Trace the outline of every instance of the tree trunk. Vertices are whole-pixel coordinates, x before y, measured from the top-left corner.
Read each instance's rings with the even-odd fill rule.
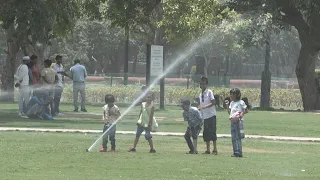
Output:
[[[318,53],[318,49],[314,47],[308,46],[307,44],[303,43],[302,43],[299,56],[297,65],[296,66],[296,74],[302,98],[304,111],[320,110],[320,99],[317,85],[315,69],[315,61]]]
[[[270,36],[269,34],[266,40],[266,46],[265,63],[264,70],[262,73],[261,88],[260,107],[260,108],[264,109],[268,109],[270,106],[270,98],[271,80],[271,74],[269,69],[270,59]]]
[[[35,48],[38,58],[38,62],[40,59],[40,62],[44,62],[45,59],[49,58],[50,46],[48,45],[42,44],[44,45],[42,45],[39,47]],[[42,63],[38,63],[41,64],[42,67],[43,63]]]
[[[135,74],[136,72],[136,68],[138,61],[138,53],[139,52],[135,51],[134,62],[133,61],[132,73]]]
[[[165,34],[165,30],[163,26],[162,26],[155,28],[155,34],[153,42],[156,45],[163,45],[165,44],[164,39]],[[159,3],[155,8],[156,16],[156,20],[157,22],[161,22],[163,20],[163,16],[164,12],[162,3]]]
[[[126,38],[125,45],[125,55],[124,70],[124,85],[128,85],[128,71],[129,55],[129,26],[127,25],[125,29],[125,34]]]
[[[8,32],[7,37],[7,55],[3,69],[1,79],[2,84],[1,89],[1,91],[5,93],[5,95],[0,96],[0,101],[13,102],[14,100],[14,79],[16,60],[16,56],[19,50],[19,43],[18,39],[12,36],[11,37],[12,33]]]

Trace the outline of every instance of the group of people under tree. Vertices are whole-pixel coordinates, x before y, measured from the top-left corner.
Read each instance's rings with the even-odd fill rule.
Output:
[[[22,60],[22,64],[18,67],[15,76],[15,87],[19,89],[19,95],[18,99],[19,107],[18,116],[27,116],[30,118],[49,119],[53,119],[54,116],[59,116],[63,115],[59,108],[64,86],[64,77],[68,77],[73,80],[73,94],[75,111],[78,111],[78,93],[80,92],[82,98],[81,109],[83,112],[87,112],[85,105],[85,80],[87,76],[86,68],[82,65],[81,66],[79,60],[74,60],[74,65],[70,69],[70,76],[65,71],[62,62],[63,57],[60,55],[55,56],[55,65],[49,58],[43,61],[44,68],[40,69],[39,67],[38,58],[35,54],[30,57],[25,55]]]

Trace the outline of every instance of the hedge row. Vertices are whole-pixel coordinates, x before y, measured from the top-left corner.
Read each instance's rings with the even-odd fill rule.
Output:
[[[140,92],[140,86],[113,86],[115,87],[97,85],[99,86],[90,86],[86,88],[87,102],[92,103],[103,103],[105,94],[109,93],[114,95],[118,102],[127,103],[133,102]],[[271,103],[272,107],[284,107],[301,108],[302,106],[301,94],[300,94],[299,90],[275,89],[271,91]],[[199,95],[200,91],[201,90],[197,88],[193,89],[188,89],[180,87],[173,87],[167,86],[165,90],[165,104],[178,104],[181,98],[188,98],[193,99]],[[253,106],[258,106],[260,101],[260,89],[255,89],[245,88],[241,89],[242,97],[247,97]],[[219,88],[211,87],[210,89],[214,91],[214,94],[219,95],[221,100],[230,95],[229,94],[229,88]],[[63,97],[63,101],[68,102],[72,102],[73,98],[72,87],[68,86],[64,90]],[[151,91],[155,92],[156,98],[155,102],[159,103],[159,96],[160,92],[159,88],[155,88]]]

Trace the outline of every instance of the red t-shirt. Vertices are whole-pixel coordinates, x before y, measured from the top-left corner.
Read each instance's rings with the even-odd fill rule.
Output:
[[[39,85],[40,83],[40,70],[39,69],[35,64],[32,68],[33,81],[33,85]]]

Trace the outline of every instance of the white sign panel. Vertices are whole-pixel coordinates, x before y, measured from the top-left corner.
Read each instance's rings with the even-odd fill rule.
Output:
[[[163,73],[163,46],[151,45],[151,53],[150,70],[150,76],[154,76],[154,77],[158,76]]]

